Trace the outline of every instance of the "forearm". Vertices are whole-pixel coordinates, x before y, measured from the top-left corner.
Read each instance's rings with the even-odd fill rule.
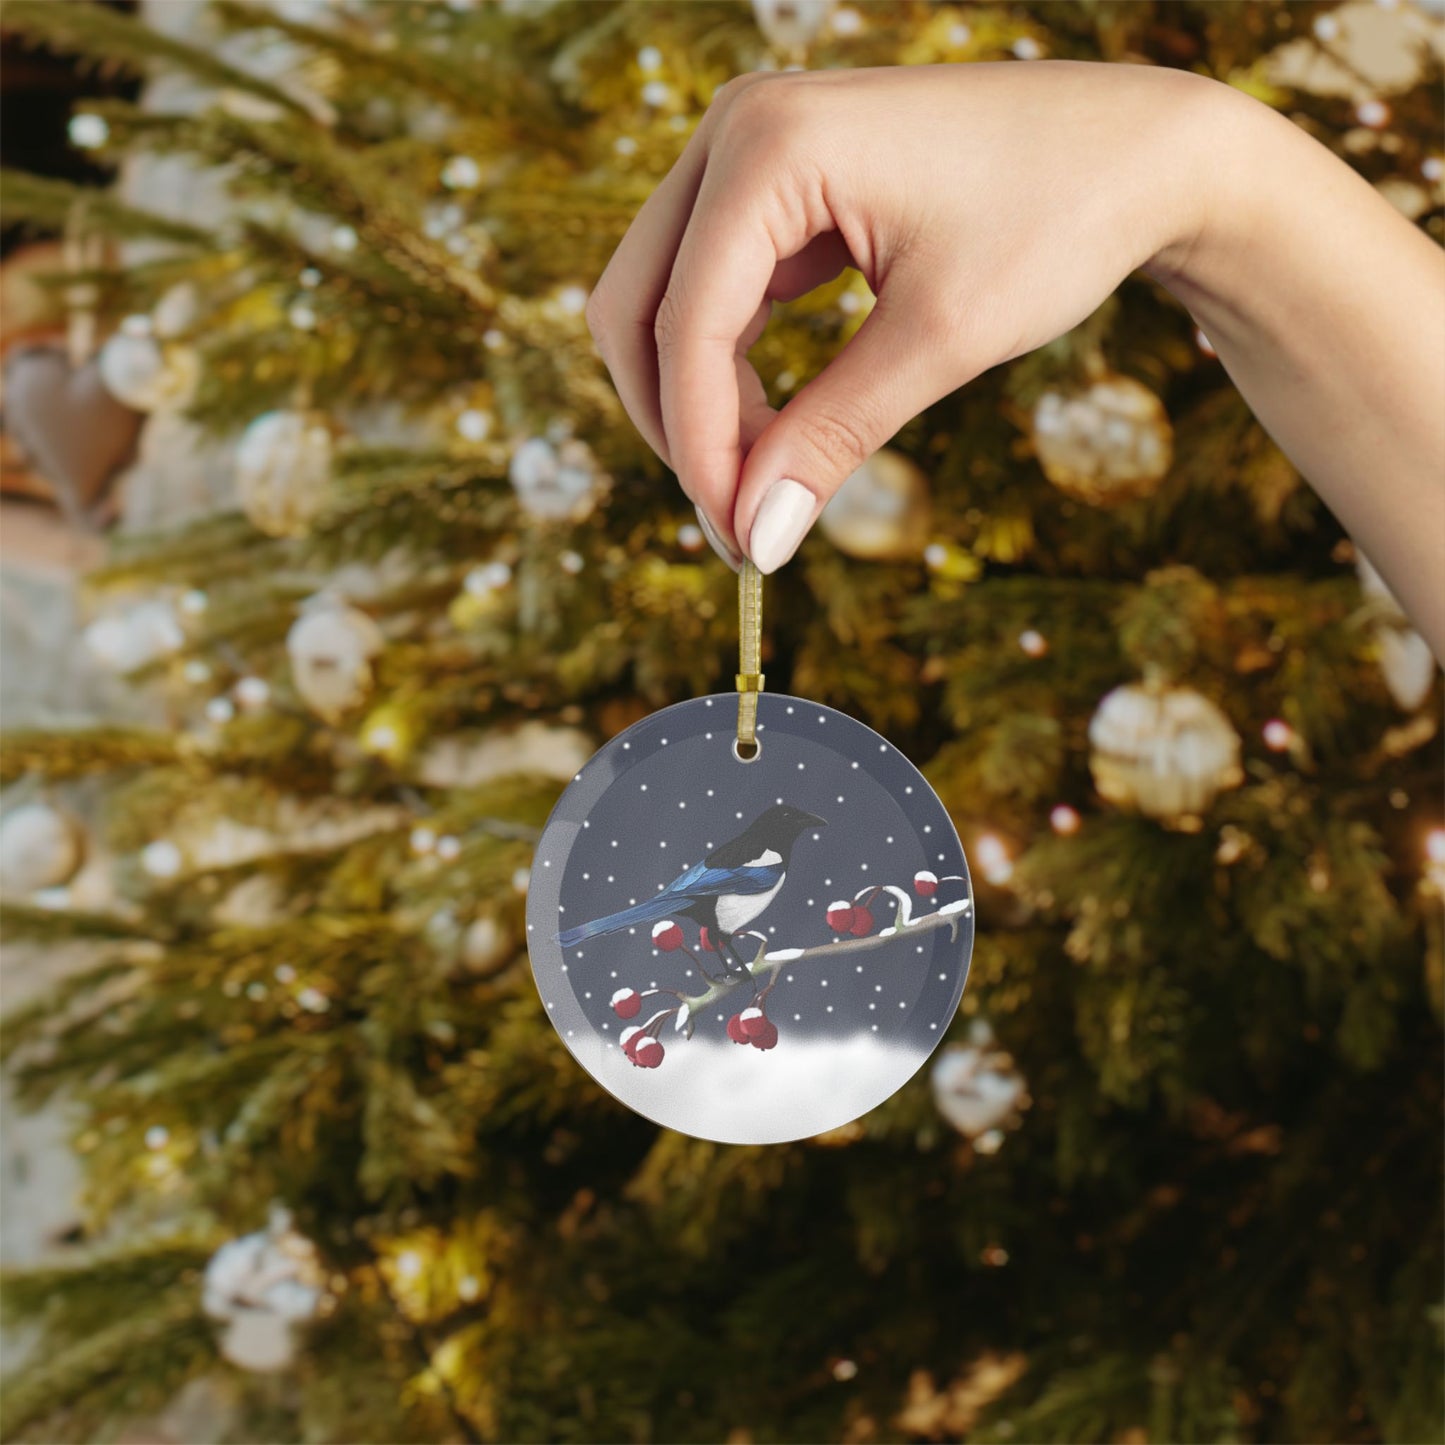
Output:
[[[1445,656],[1445,255],[1353,171],[1286,120],[1249,99],[1220,89],[1203,168],[1204,197],[1197,224],[1145,268],[1189,308],[1254,413],[1373,561],[1438,656]]]

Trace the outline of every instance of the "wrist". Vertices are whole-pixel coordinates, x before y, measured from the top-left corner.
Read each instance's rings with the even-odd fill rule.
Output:
[[[1227,266],[1224,259],[1239,246],[1241,230],[1247,230],[1269,183],[1260,187],[1260,175],[1271,172],[1270,153],[1280,119],[1258,102],[1226,84],[1187,72],[1172,72],[1179,87],[1175,108],[1176,125],[1170,126],[1171,169],[1179,184],[1167,192],[1167,211],[1156,248],[1140,269],[1178,296],[1192,310],[1209,295]]]

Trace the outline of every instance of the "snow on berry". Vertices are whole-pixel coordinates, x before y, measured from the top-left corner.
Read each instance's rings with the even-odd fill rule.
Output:
[[[853,917],[849,931],[854,937],[860,937],[870,933],[874,924],[873,915],[867,907],[859,906],[853,909]]]
[[[663,951],[668,952],[674,951],[682,945],[684,936],[681,927],[672,920],[664,920],[653,926],[652,939],[654,945]]]
[[[728,1019],[726,1028],[728,1036],[735,1044],[746,1044],[750,1042],[749,1036],[743,1029],[741,1015],[737,1013]]]
[[[631,1054],[631,1059],[637,1066],[645,1068],[656,1068],[662,1062],[665,1052],[660,1042],[655,1038],[648,1036],[639,1041]]]
[[[640,995],[636,990],[629,988],[622,988],[615,992],[610,1000],[611,1006],[619,1018],[629,1019],[635,1017],[640,1011],[642,1001]]]
[[[926,897],[931,897],[937,892],[939,881],[937,875],[927,870],[921,870],[916,873],[913,881],[916,892],[920,895]]]
[[[747,1008],[739,1015],[741,1031],[751,1040],[770,1026],[763,1010],[756,1007]]]
[[[623,1031],[620,1038],[620,1044],[625,1054],[630,1058],[634,1047],[643,1033],[643,1028],[639,1026],[633,1026]]]
[[[834,932],[842,934],[850,932],[854,919],[854,907],[845,900],[840,900],[829,904],[826,913],[826,918],[829,926]]]
[[[764,1027],[757,1032],[749,1039],[749,1043],[755,1048],[766,1051],[775,1047],[779,1037],[777,1028],[771,1021],[763,1019]]]

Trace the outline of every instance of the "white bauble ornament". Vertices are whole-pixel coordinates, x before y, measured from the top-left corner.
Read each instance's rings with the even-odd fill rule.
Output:
[[[1094,505],[1104,505],[1149,495],[1168,471],[1172,460],[1173,432],[1162,402],[1147,387],[1127,376],[1108,374],[1077,393],[1046,392],[1038,401],[1033,412],[1033,436],[1036,453],[1045,475],[1060,491]]]
[[[231,1363],[252,1373],[273,1373],[290,1368],[296,1358],[296,1345],[292,1328],[288,1321],[271,1311],[239,1308],[227,1322],[219,1342],[220,1354]]]
[[[262,532],[277,537],[302,535],[325,506],[329,492],[334,445],[331,428],[325,413],[297,410],[268,412],[251,423],[242,436],[236,455],[237,488],[246,517]]]
[[[604,480],[590,449],[580,440],[569,438],[554,444],[550,439],[537,437],[522,442],[513,453],[509,467],[509,479],[524,510],[537,519],[580,520],[591,511]]]
[[[1409,624],[1405,613],[1374,567],[1362,553],[1357,553],[1357,571],[1364,596],[1376,604],[1379,617],[1373,634],[1381,670],[1392,697],[1402,710],[1415,711],[1428,697],[1437,669],[1437,663],[1427,643]]]
[[[885,448],[875,453],[846,479],[822,512],[818,524],[831,542],[847,555],[864,560],[902,561],[919,557],[925,548],[930,529],[930,498],[926,476],[910,459],[895,451]]]
[[[276,1209],[267,1228],[224,1244],[206,1265],[202,1302],[205,1313],[228,1326],[219,1341],[222,1354],[240,1367],[259,1373],[287,1368],[295,1356],[294,1326],[317,1317],[325,1297],[322,1269],[313,1244],[291,1227],[289,1213]]]
[[[988,1025],[979,1020],[971,1030],[969,1045],[952,1044],[940,1052],[931,1072],[931,1085],[936,1107],[949,1124],[966,1137],[977,1140],[1015,1122],[1030,1102],[1026,1081],[1014,1066],[1011,1057],[997,1046]],[[1002,1139],[991,1139],[982,1152],[994,1153]]]
[[[287,647],[293,682],[299,695],[317,715],[332,723],[365,700],[372,688],[372,660],[382,649],[385,640],[372,618],[331,596],[314,597],[288,632]]]
[[[1240,738],[1225,714],[1213,702],[1190,688],[1131,683],[1115,689],[1103,699],[1089,725],[1090,765],[1099,794],[1109,802],[1170,823],[1201,814],[1220,791],[1237,786],[1244,779],[1240,763]]]
[[[36,802],[14,808],[0,819],[0,885],[8,892],[28,894],[67,883],[79,869],[84,855],[84,834],[75,819],[46,803]]]
[[[752,7],[757,25],[770,44],[790,55],[800,55],[819,35],[835,7],[835,0],[752,0]]]
[[[164,345],[153,335],[122,331],[109,338],[101,348],[97,361],[100,376],[108,391],[122,404],[143,412],[184,407],[189,401],[199,376],[199,361],[193,349],[182,345]]]
[[[112,670],[123,674],[135,671],[177,651],[184,644],[185,635],[170,603],[159,599],[149,599],[97,619],[86,627],[83,637],[87,650],[99,661]]]
[[[513,940],[491,915],[481,915],[469,925],[463,937],[461,953],[463,963],[471,971],[484,976],[494,973],[510,959],[513,953]]]

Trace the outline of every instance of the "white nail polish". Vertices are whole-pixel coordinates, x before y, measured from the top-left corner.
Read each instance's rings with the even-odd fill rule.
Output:
[[[741,569],[741,557],[727,545],[700,507],[695,507],[699,527],[714,551],[735,573]]]
[[[814,493],[794,479],[783,478],[773,483],[765,495],[753,522],[749,538],[749,552],[760,573],[770,574],[791,558],[812,525],[819,507]]]

